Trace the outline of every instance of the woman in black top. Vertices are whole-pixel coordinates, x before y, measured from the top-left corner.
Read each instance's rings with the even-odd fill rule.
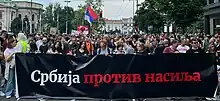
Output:
[[[87,43],[83,42],[80,44],[80,48],[78,49],[77,49],[76,53],[76,57],[79,57],[88,55],[88,52],[86,48],[86,44]]]
[[[48,49],[47,53],[52,54],[61,54],[62,52],[62,47],[61,42],[57,41],[55,44],[51,44],[51,46],[49,50]]]
[[[137,44],[137,49],[136,54],[139,55],[144,55],[145,56],[149,54],[150,52],[149,48],[147,48],[143,45],[145,44],[140,42]]]

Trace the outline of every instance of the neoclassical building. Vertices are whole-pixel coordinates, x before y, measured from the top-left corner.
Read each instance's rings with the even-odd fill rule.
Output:
[[[12,31],[11,30],[11,23],[16,17],[20,17],[22,20],[22,30],[29,33],[30,32],[32,31],[32,33],[40,33],[42,29],[41,22],[42,15],[43,11],[43,5],[38,3],[27,1],[22,1],[4,0],[0,0],[0,30]]]
[[[204,8],[205,12],[204,13],[205,18],[204,21],[205,28],[204,26],[205,32],[205,33],[209,34],[213,34],[212,35],[217,33],[217,32],[220,28],[220,0],[207,0],[207,4]]]
[[[105,27],[106,31],[109,32],[107,31],[114,30],[112,31],[116,30],[116,29],[121,31],[121,34],[131,34],[133,29],[133,19],[131,18],[123,18],[120,20],[113,20],[105,19],[105,24],[106,22]]]

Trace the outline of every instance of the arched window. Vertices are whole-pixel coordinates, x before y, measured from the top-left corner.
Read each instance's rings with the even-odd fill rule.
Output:
[[[33,13],[32,15],[32,21],[36,20],[35,19],[35,15]]]
[[[22,16],[20,13],[18,16],[21,20]]]

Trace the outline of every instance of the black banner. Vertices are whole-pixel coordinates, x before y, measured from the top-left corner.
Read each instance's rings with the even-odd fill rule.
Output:
[[[17,82],[19,97],[32,96],[35,94],[39,94],[54,97],[84,97],[106,99],[128,99],[147,98],[170,97],[213,97],[215,93],[218,82],[216,62],[216,58],[214,54],[174,54],[152,55],[147,56],[129,55],[101,56],[93,56],[76,58],[72,56],[58,55],[32,54],[16,54],[16,64]]]

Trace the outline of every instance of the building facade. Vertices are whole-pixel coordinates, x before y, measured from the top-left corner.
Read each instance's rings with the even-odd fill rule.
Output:
[[[40,33],[42,30],[41,21],[43,10],[43,5],[38,3],[26,1],[15,1],[7,0],[4,0],[0,1],[0,30],[12,31],[11,30],[11,22],[17,17],[21,18],[22,22],[22,30],[28,33],[32,32],[33,33]]]
[[[220,30],[219,31],[220,27],[220,0],[207,0],[207,4],[204,8],[204,12],[205,10],[204,14],[205,18],[204,19],[204,24],[205,26],[204,25],[205,32],[206,34],[210,34],[212,35],[218,33]]]
[[[132,31],[133,33],[133,29],[134,27],[133,28],[134,21],[133,23],[133,18],[122,18],[123,28],[123,34],[133,34]]]
[[[120,31],[120,34],[132,34],[133,28],[133,19],[131,18],[123,18],[120,20],[110,20],[106,19],[105,22],[106,23],[105,26],[105,30],[108,32],[117,30]]]
[[[110,20],[106,19],[105,22],[105,30],[108,32],[112,32],[117,30],[122,31],[123,30],[122,27],[123,25],[122,20]]]

